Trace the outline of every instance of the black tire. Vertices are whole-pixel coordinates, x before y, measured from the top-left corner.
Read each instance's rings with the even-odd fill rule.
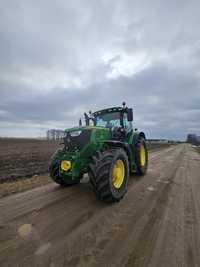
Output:
[[[143,137],[139,137],[136,143],[134,148],[135,152],[135,157],[136,169],[136,173],[141,176],[146,174],[148,166],[148,152],[146,143],[144,138]],[[145,154],[143,161],[141,158],[141,150],[144,149],[144,156]]]
[[[75,178],[73,179],[69,177],[66,179],[65,179],[60,175],[59,168],[59,161],[57,160],[53,160],[50,165],[49,167],[50,175],[50,176],[53,180],[55,182],[61,186],[64,187],[75,185],[80,183],[80,178]]]
[[[127,155],[123,149],[110,149],[102,152],[98,151],[92,158],[92,160],[89,166],[89,172],[88,172],[91,184],[98,198],[106,202],[114,202],[118,201],[123,198],[127,190],[128,181],[129,177],[129,164]],[[123,175],[122,184],[117,188],[113,183],[113,171],[114,165],[116,166],[117,160],[119,164],[119,162],[123,162]]]

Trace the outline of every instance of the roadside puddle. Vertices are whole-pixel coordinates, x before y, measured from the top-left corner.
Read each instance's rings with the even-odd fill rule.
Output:
[[[25,224],[21,225],[18,229],[18,234],[21,236],[19,237],[25,238],[29,236],[31,234],[32,230],[32,225],[30,224]]]

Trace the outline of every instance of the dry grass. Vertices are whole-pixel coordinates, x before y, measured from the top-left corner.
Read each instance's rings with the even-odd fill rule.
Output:
[[[0,184],[0,198],[3,197],[16,193],[21,192],[45,185],[53,181],[51,179],[48,175],[38,176],[34,175],[36,176],[34,176],[30,178],[21,178],[17,180],[13,181],[9,181],[1,183]]]
[[[169,148],[172,144],[164,143],[153,144],[151,143],[147,143],[147,147],[149,151],[155,151],[160,150],[165,148]]]
[[[200,153],[200,146],[199,146],[194,149],[199,153]]]

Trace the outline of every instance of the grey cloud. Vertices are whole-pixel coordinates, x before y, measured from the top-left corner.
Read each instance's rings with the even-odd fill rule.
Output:
[[[200,21],[198,11],[200,6],[198,1],[185,2],[181,1],[108,1],[43,1],[37,2],[31,1],[15,1],[2,2],[0,12],[0,135],[34,135],[42,134],[49,127],[67,127],[76,123],[83,111],[100,109],[110,105],[120,105],[124,100],[134,108],[135,120],[136,125],[145,130],[149,137],[184,138],[187,133],[194,130],[200,135],[199,111],[200,107],[199,59],[200,43],[200,37],[198,27]],[[120,73],[115,77],[109,77],[116,65],[131,64],[138,60],[136,56],[142,53],[149,62],[147,66],[140,68],[136,66],[133,73]],[[131,61],[123,63],[124,56]]]
[[[198,118],[200,114],[200,108],[198,104],[200,100],[200,93],[193,95],[189,91],[198,91],[198,82],[192,77],[186,73],[179,74],[172,69],[171,71],[165,66],[153,66],[132,77],[120,77],[115,80],[98,83],[87,89],[82,91],[72,90],[68,92],[64,89],[57,88],[42,96],[36,96],[30,99],[25,98],[20,100],[10,101],[0,106],[1,110],[9,111],[10,113],[0,114],[3,121],[12,120],[20,122],[29,120],[33,123],[51,123],[57,120],[67,125],[77,123],[79,117],[84,110],[103,108],[110,105],[119,105],[124,100],[134,108],[136,125],[148,132],[150,136],[155,136],[159,137],[159,134],[173,138],[173,131],[175,136],[184,137],[193,126],[200,126]],[[176,79],[176,83],[172,82]]]

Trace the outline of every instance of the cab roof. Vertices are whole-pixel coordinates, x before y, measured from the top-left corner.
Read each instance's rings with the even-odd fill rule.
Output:
[[[118,112],[123,112],[121,111],[127,112],[125,111],[127,110],[122,107],[113,107],[109,108],[97,111],[92,114],[95,116],[102,115],[107,113]]]

